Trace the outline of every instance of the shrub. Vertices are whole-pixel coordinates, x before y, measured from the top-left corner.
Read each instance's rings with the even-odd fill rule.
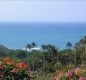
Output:
[[[77,67],[78,68],[73,68],[65,72],[61,71],[57,71],[55,74],[54,80],[86,80],[86,75],[85,77],[86,69],[84,69]]]
[[[30,80],[31,77],[29,75],[29,70],[27,69],[28,65],[26,63],[22,62],[18,62],[12,59],[8,58],[2,58],[0,61],[0,80]]]

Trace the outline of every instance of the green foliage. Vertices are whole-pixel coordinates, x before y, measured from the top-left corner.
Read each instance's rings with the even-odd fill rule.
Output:
[[[20,50],[16,50],[15,53],[16,53],[16,57],[20,59],[23,59],[27,57],[27,55],[26,51]]]
[[[52,73],[47,73],[40,71],[35,71],[33,72],[32,72],[31,76],[35,77],[31,80],[53,80],[54,74]]]
[[[7,55],[2,51],[0,51],[0,57],[3,57]]]
[[[34,50],[30,51],[30,52],[17,49],[18,50],[11,50],[2,45],[0,45],[0,57],[4,57],[8,56],[16,60],[22,60],[26,62],[30,65],[32,71],[38,71],[40,70],[46,73],[53,73],[57,70],[62,70],[64,71],[69,69],[70,68],[69,66],[75,67],[76,66],[81,66],[81,65],[86,67],[86,36],[84,37],[78,42],[73,46],[72,45],[71,41],[70,43],[69,41],[66,45],[66,49],[61,50],[57,50],[59,49],[55,46],[50,44],[44,45],[46,44],[43,44],[41,45],[41,49],[40,51]],[[30,49],[37,46],[38,45],[34,42],[31,43],[26,45],[25,47],[26,49]],[[41,74],[40,76],[42,77]]]
[[[61,70],[62,68],[62,64],[59,62],[55,63],[57,62],[48,62],[50,63],[43,64],[42,68],[43,72],[47,72],[45,73],[49,72],[47,73],[52,73],[56,71],[57,70]]]

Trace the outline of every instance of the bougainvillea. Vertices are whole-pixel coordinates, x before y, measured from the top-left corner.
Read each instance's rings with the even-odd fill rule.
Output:
[[[55,74],[54,80],[86,80],[86,76],[83,75],[86,74],[86,73],[84,73],[86,70],[80,69],[82,68],[76,67],[78,68],[73,68],[65,72],[63,71],[57,71]]]
[[[4,58],[0,60],[0,80],[30,80],[31,77],[29,75],[29,70],[26,68],[29,67],[26,63],[22,62],[18,62],[12,59],[8,58]]]

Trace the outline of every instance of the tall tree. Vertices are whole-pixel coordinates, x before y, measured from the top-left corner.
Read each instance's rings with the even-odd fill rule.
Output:
[[[28,48],[30,53],[31,51],[31,44],[27,44],[25,47],[27,52],[27,50]]]
[[[27,48],[31,49],[31,44],[27,44],[25,47],[27,50]]]
[[[86,36],[83,36],[85,37],[81,39],[79,43],[81,44],[82,56],[82,63],[85,63],[86,65]]]
[[[66,46],[69,50],[70,48],[71,50],[72,44],[71,42],[67,42]]]
[[[32,48],[36,47],[38,45],[34,42],[32,42],[31,45]]]
[[[47,50],[48,50],[51,57],[53,60],[58,61],[58,50],[54,45],[48,44],[47,46]],[[52,54],[50,54],[50,53],[51,53]]]
[[[85,58],[86,54],[86,36],[84,36],[77,44],[76,42],[75,48],[76,54],[76,58],[77,60],[75,61],[78,61],[82,63],[86,63],[86,56]],[[77,58],[78,56],[78,60]]]
[[[41,45],[41,50],[42,48],[43,52],[47,49],[47,45],[43,45],[45,44]]]

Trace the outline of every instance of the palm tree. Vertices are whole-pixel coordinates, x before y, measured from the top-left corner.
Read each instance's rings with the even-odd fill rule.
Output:
[[[26,50],[29,49],[29,53],[31,49],[31,46],[32,45],[28,44],[25,46]]]
[[[72,44],[71,42],[67,42],[66,46],[69,50],[70,48],[71,50]]]
[[[25,46],[27,50],[27,48],[31,49],[31,45],[29,44],[28,44]]]
[[[38,45],[34,42],[32,42],[31,45],[32,48],[36,47]]]

